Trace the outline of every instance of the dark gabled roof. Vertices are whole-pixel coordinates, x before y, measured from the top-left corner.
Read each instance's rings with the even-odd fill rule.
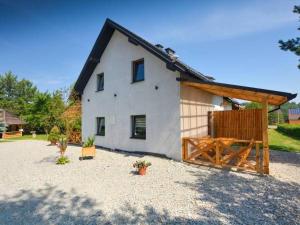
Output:
[[[165,62],[168,69],[179,72],[184,73],[193,78],[199,80],[206,81],[210,81],[214,78],[206,76],[185,64],[181,61],[173,58],[168,55],[165,51],[154,45],[128,30],[120,25],[109,19],[106,19],[103,27],[93,47],[77,80],[74,87],[76,91],[81,95],[87,83],[95,68],[100,61],[101,57],[113,34],[114,30],[117,30],[123,34],[128,37],[128,41],[135,45],[139,45],[145,49]]]
[[[7,111],[3,109],[0,109],[0,122],[6,124],[7,126],[10,125],[20,125],[25,124],[25,122],[15,115],[14,114]]]

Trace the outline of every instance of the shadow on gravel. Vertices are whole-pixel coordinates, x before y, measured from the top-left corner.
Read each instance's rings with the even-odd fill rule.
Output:
[[[273,163],[277,163],[288,164],[293,166],[300,167],[300,153],[292,152],[288,152],[272,150],[270,152],[270,161]]]
[[[90,224],[147,224],[212,224],[214,218],[209,218],[202,220],[194,220],[186,218],[176,217],[171,217],[166,209],[159,213],[155,208],[146,205],[142,213],[135,207],[126,202],[119,210],[112,212],[108,215],[104,214],[100,204],[99,204],[93,199],[79,194],[74,190],[69,193],[62,191],[55,187],[51,186],[47,186],[43,189],[31,190],[22,190],[17,194],[13,196],[5,196],[4,199],[0,200],[0,224],[14,225],[27,224],[33,225],[38,224],[48,225],[53,224]]]
[[[36,161],[37,164],[44,163],[48,163],[55,164],[58,157],[56,156],[48,156],[46,157],[45,157],[42,159],[38,161]]]
[[[198,179],[194,182],[190,183],[177,183],[198,192],[198,197],[197,202],[202,206],[194,204],[195,209],[198,214],[197,219],[192,219],[187,215],[184,217],[172,217],[167,209],[160,211],[144,202],[145,206],[142,211],[133,205],[127,203],[122,206],[116,211],[111,211],[109,215],[104,213],[104,205],[100,204],[93,199],[86,196],[82,195],[75,190],[68,192],[63,191],[56,187],[46,185],[44,189],[28,190],[22,190],[14,196],[4,196],[0,201],[0,224],[10,225],[29,224],[33,225],[38,224],[48,225],[53,224],[154,224],[269,224],[297,224],[300,220],[300,204],[299,200],[300,192],[300,188],[298,184],[281,182],[271,177],[258,177],[256,176],[245,178],[238,174],[226,171],[207,171],[207,173],[200,171],[189,171]]]
[[[219,170],[221,171],[212,171],[208,173],[190,171],[198,180],[192,183],[179,183],[198,192],[198,201],[214,207],[203,207],[199,208],[199,216],[210,217],[215,217],[215,224],[223,224],[225,220],[229,224],[281,224],[299,224],[300,218],[300,185],[293,182],[288,183],[280,181],[270,176],[253,176],[245,178],[240,174],[232,172]]]

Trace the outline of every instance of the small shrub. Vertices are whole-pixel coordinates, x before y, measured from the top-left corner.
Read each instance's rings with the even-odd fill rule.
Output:
[[[58,158],[56,162],[56,164],[63,165],[68,163],[71,161],[67,158],[69,157],[62,156]]]
[[[281,133],[291,137],[298,138],[300,138],[300,125],[294,124],[280,124],[282,125],[278,125],[277,130],[278,131]]]
[[[64,156],[65,150],[66,152],[68,141],[67,143],[67,138],[64,136],[60,136],[59,140],[58,141],[58,146],[60,150],[61,156]]]
[[[90,147],[94,146],[95,137],[94,136],[92,137],[88,137],[86,141],[84,142],[83,147]]]
[[[152,165],[151,163],[144,160],[140,160],[136,161],[133,165],[133,167],[138,169],[142,168],[146,168]]]
[[[49,135],[48,136],[48,141],[52,142],[50,143],[55,143],[59,140],[60,136],[60,131],[58,127],[56,126],[54,126],[51,130]]]

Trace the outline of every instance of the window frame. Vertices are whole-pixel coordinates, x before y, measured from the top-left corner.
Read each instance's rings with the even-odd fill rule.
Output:
[[[105,136],[105,121],[105,117],[96,117],[96,136]],[[101,119],[103,119],[104,121],[104,129],[102,133],[101,130],[101,128],[100,127],[98,129],[98,125],[99,127],[100,125],[101,123]],[[97,131],[99,131],[100,129],[100,132]]]
[[[145,80],[145,62],[144,58],[139,59],[134,61],[132,61],[132,83],[140,82]],[[136,77],[137,77],[136,74],[136,66],[137,64],[141,64],[142,63],[144,67],[144,70],[143,79],[141,79],[137,80]]]
[[[146,138],[147,133],[146,130],[147,130],[146,115],[144,114],[142,115],[131,115],[131,137],[129,138],[136,139],[140,139],[145,140]],[[136,124],[136,118],[144,118],[145,120],[145,134],[144,136],[140,136],[135,134]]]
[[[96,88],[96,92],[99,92],[104,90],[104,73],[103,72],[98,74],[97,75],[97,81]],[[103,82],[102,83],[102,88],[99,88],[100,77],[102,77]]]

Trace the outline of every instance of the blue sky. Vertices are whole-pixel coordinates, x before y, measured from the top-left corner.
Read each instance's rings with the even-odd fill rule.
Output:
[[[238,1],[188,1],[108,1],[57,1],[53,0],[27,1],[0,0],[0,75],[9,70],[22,78],[31,79],[42,91],[66,87],[75,82],[105,20],[108,17],[153,43],[160,43],[175,50],[180,59],[205,74],[214,76],[220,82],[236,84],[290,92],[300,94],[300,72],[297,68],[298,59],[295,55],[280,50],[278,46],[278,40],[299,36],[297,15],[292,13],[293,5],[300,3],[292,0]],[[295,100],[300,102],[300,96]]]

